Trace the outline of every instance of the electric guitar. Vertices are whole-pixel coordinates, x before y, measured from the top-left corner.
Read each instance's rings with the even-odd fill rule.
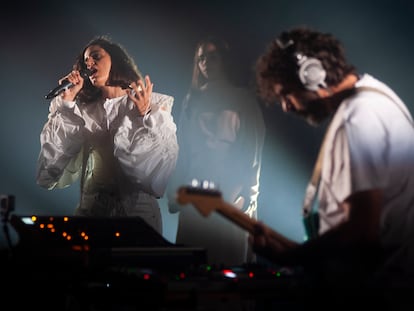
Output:
[[[179,204],[191,204],[206,218],[211,212],[215,211],[217,212],[253,235],[255,232],[254,228],[258,221],[250,217],[239,209],[228,203],[223,200],[221,192],[219,190],[212,188],[189,186],[181,186],[177,191],[176,199]],[[298,244],[290,240],[274,230],[267,227],[271,234],[272,238],[279,242],[284,246],[289,248]]]

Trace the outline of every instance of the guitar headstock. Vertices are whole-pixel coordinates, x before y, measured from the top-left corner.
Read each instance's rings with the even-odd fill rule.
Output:
[[[206,181],[198,182],[194,180],[191,185],[182,186],[177,190],[177,194],[176,199],[179,204],[190,204],[194,205],[203,216],[207,216],[213,211],[218,208],[222,205],[222,193],[215,187],[214,183]]]

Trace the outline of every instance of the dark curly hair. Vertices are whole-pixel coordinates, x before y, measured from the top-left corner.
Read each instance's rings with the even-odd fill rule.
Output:
[[[143,79],[142,75],[140,71],[132,58],[125,49],[124,47],[119,44],[115,43],[107,36],[97,36],[87,43],[87,44],[78,56],[74,65],[73,64],[73,69],[78,70],[86,70],[86,65],[84,61],[84,54],[87,48],[93,45],[97,45],[106,51],[111,56],[111,68],[106,86],[119,86],[126,88],[129,84]],[[78,94],[77,97],[81,102],[87,103],[95,101],[101,96],[101,90],[92,85],[89,79],[85,79],[84,86]]]
[[[343,80],[346,75],[357,72],[355,67],[346,60],[344,48],[337,38],[329,33],[324,33],[312,30],[306,27],[299,27],[288,31],[282,32],[277,39],[273,40],[268,46],[266,50],[258,59],[255,64],[256,76],[256,88],[258,96],[268,105],[272,104],[277,100],[273,88],[275,84],[282,84],[284,88],[289,90],[304,89],[302,84],[298,75],[298,65],[294,54],[299,52],[309,57],[313,57],[320,60],[326,72],[326,77],[325,81],[328,86],[337,84]]]

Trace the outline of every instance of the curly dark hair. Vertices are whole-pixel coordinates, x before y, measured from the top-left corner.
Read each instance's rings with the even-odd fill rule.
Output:
[[[107,36],[97,36],[87,43],[87,44],[78,56],[74,65],[73,64],[73,69],[81,71],[86,69],[86,65],[84,61],[84,54],[87,48],[93,45],[97,45],[106,51],[111,56],[111,68],[106,86],[119,86],[126,88],[129,84],[144,79],[133,59],[122,45],[115,43]],[[97,100],[101,95],[101,90],[92,85],[89,79],[85,79],[84,86],[78,94],[77,97],[81,102],[88,103]]]
[[[340,41],[331,34],[319,32],[303,26],[291,30],[282,32],[278,37],[269,44],[266,50],[258,59],[255,64],[256,76],[256,88],[258,96],[268,105],[272,104],[277,100],[273,88],[275,84],[282,84],[285,89],[295,90],[304,88],[298,75],[298,65],[295,57],[295,53],[301,53],[309,57],[313,57],[320,60],[326,72],[326,77],[325,81],[328,86],[335,85],[342,81],[346,75],[357,72],[355,67],[347,62],[344,49]]]

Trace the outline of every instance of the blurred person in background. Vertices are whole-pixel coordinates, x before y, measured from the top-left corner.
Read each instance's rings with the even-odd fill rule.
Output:
[[[236,83],[233,64],[234,57],[227,42],[220,37],[210,36],[199,41],[195,48],[191,85],[183,103],[179,120],[177,124],[177,133],[180,150],[176,169],[168,185],[168,206],[171,213],[179,212],[176,243],[206,247],[209,263],[217,265],[240,265],[247,262],[255,262],[255,256],[250,251],[246,232],[219,214],[213,213],[204,218],[191,204],[180,206],[175,199],[177,189],[181,186],[190,185],[193,179],[200,183],[206,181],[214,183],[221,193],[223,200],[233,205],[250,217],[256,219],[262,152],[265,136],[265,126],[260,106],[253,91]]]

